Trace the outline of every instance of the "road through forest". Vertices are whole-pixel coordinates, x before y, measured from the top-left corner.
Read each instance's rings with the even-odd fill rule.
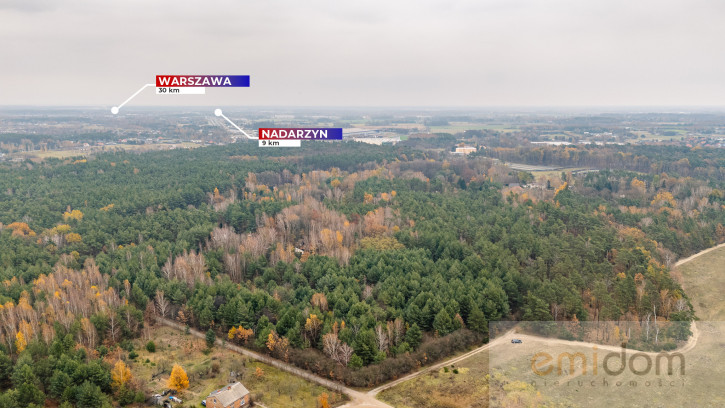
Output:
[[[217,344],[222,345],[228,349],[308,380],[340,393],[347,395],[350,401],[339,408],[394,408],[389,405],[376,399],[376,395],[385,390],[442,367],[457,363],[500,343],[507,340],[512,331],[505,334],[490,342],[469,352],[435,364],[382,385],[367,392],[359,391],[301,369],[292,365],[265,355],[217,339]],[[537,341],[551,345],[592,346],[596,346],[601,349],[609,349],[615,351],[621,351],[618,347],[600,345],[595,343],[572,341],[540,337],[531,335],[517,334],[516,336],[522,340]],[[685,345],[677,351],[684,353],[691,350],[696,346],[700,333],[694,320],[691,327],[692,334]],[[679,266],[709,252],[725,246],[725,243],[702,251],[696,254],[678,261],[674,266]],[[174,321],[160,317],[155,317],[158,323],[180,330],[185,330],[186,326]],[[191,334],[201,339],[205,339],[205,333],[189,328]]]

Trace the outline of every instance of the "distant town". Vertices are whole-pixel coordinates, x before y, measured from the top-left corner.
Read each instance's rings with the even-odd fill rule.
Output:
[[[629,144],[671,145],[687,147],[725,147],[725,113],[702,114],[670,113],[570,114],[539,113],[517,114],[502,112],[409,111],[335,110],[328,112],[311,112],[304,110],[248,110],[228,111],[231,118],[255,137],[258,127],[284,127],[327,126],[343,128],[344,140],[380,145],[404,142],[420,147],[426,147],[461,155],[474,153],[486,148],[481,140],[492,137],[515,140],[524,143],[558,146]],[[187,149],[211,145],[223,145],[236,142],[242,135],[221,118],[215,117],[209,109],[198,108],[181,111],[161,108],[131,109],[120,115],[111,115],[105,110],[42,108],[25,110],[19,115],[13,107],[0,110],[0,160],[21,162],[27,159],[60,158],[80,156],[119,149],[145,151],[152,150]]]

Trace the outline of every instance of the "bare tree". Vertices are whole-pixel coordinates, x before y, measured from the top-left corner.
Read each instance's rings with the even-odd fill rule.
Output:
[[[170,255],[169,257],[164,265],[161,269],[162,272],[164,276],[168,281],[172,278],[174,270],[172,260]]]
[[[552,308],[552,313],[555,321],[559,320],[558,318],[561,310],[561,305],[557,304],[558,303],[553,303]]]
[[[311,303],[313,307],[317,307],[318,308],[322,311],[327,311],[328,307],[328,302],[326,297],[324,293],[314,293],[311,299]]]
[[[650,323],[651,313],[647,313],[646,318],[646,340],[649,341],[649,337]]]
[[[200,251],[198,254],[194,251],[190,251],[192,252],[188,255],[188,260],[187,262],[190,268],[192,274],[193,280],[192,284],[197,281],[202,282],[206,282],[206,273],[207,269],[205,260],[204,256]]]
[[[228,252],[229,252],[236,248],[240,244],[241,240],[241,236],[234,233],[233,227],[225,226],[221,228],[216,228],[212,231],[211,236],[211,247],[217,249],[222,248]]]
[[[228,254],[228,253],[224,255],[224,263],[225,269],[233,282],[242,282],[242,263],[241,261],[243,257],[242,253],[236,252],[237,253]]]
[[[379,350],[383,352],[387,352],[389,344],[389,340],[387,331],[382,325],[378,325],[375,330],[377,346]]]
[[[130,307],[126,307],[125,310],[124,316],[126,323],[127,327],[131,332],[135,333],[138,329],[139,323],[136,318],[131,312],[132,309]]]
[[[673,253],[673,252],[666,248],[660,246],[660,247],[657,248],[660,255],[666,267],[671,268],[672,268],[675,262],[676,258],[676,254]]]
[[[395,346],[401,343],[403,339],[405,332],[405,324],[402,318],[396,318],[393,324],[393,339]]]
[[[352,355],[354,351],[347,343],[343,343],[340,347],[338,352],[339,358],[339,362],[345,366],[347,366],[348,365]]]
[[[124,286],[125,296],[128,299],[130,299],[131,293],[131,285],[128,279],[125,279],[123,283]]]
[[[96,335],[97,333],[95,327],[88,318],[82,318],[80,322],[81,322],[81,327],[84,341],[87,347],[91,348],[95,348],[96,342]]]
[[[108,336],[114,345],[117,341],[117,338],[120,333],[120,326],[116,315],[117,314],[110,310],[109,317],[109,321]]]
[[[368,285],[366,285],[363,290],[362,296],[363,300],[364,300],[372,296],[373,289],[372,286]]]
[[[323,338],[323,349],[324,353],[334,360],[339,361],[339,350],[341,343],[336,334],[332,332],[324,335]]]
[[[657,322],[656,305],[653,305],[654,318],[655,334],[655,344],[658,344],[658,340],[659,332],[660,331],[659,326]]]
[[[164,319],[165,317],[166,319],[166,315],[169,304],[168,300],[165,299],[164,292],[160,290],[157,290],[156,295],[156,304],[158,311]]]
[[[684,311],[688,309],[687,301],[683,298],[680,298],[676,301],[675,306],[675,311],[680,312]]]

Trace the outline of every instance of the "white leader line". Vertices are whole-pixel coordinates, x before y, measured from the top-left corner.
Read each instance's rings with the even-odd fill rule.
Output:
[[[121,107],[122,107],[130,101],[145,89],[148,87],[156,86],[153,84],[146,84],[142,87],[117,107],[115,105],[111,110],[112,114],[118,114],[119,111]]]
[[[234,127],[242,133],[249,139],[255,140],[257,139],[253,137],[246,133],[243,129],[238,126],[232,121],[227,117],[224,115],[221,109],[215,109],[214,113],[216,114],[214,115],[222,117]]]

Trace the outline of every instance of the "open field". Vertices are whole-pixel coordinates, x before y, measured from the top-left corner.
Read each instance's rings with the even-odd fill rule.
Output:
[[[678,135],[669,136],[654,134],[648,131],[644,130],[634,130],[631,132],[638,136],[629,140],[632,142],[641,141],[655,141],[653,140],[666,141],[679,140],[686,135],[686,132],[681,130],[674,130],[678,132]],[[642,135],[646,136],[643,138],[640,137]]]
[[[497,401],[495,406],[518,407],[538,407],[545,406],[543,397],[530,384],[510,379],[499,373],[491,376],[488,371],[490,354],[489,350],[484,350],[454,364],[448,364],[436,370],[426,373],[408,381],[403,382],[379,393],[377,398],[397,408],[417,408],[430,407],[459,408],[463,407],[480,408],[489,407],[489,400]]]
[[[588,170],[587,168],[579,167],[575,167],[571,168],[567,168],[556,170],[543,170],[529,171],[537,180],[541,178],[548,179],[546,178],[553,179],[560,179],[562,173],[566,173],[580,171]]]
[[[378,394],[378,399],[384,401],[397,408],[411,408],[435,406],[440,407],[488,407],[489,392],[488,365],[488,352],[481,352],[461,362],[453,367],[447,367],[418,377]],[[454,373],[453,369],[457,369],[458,373]]]
[[[541,177],[548,178],[560,178],[562,173],[563,173],[587,170],[587,168],[579,167],[561,167],[538,165],[530,165],[518,163],[505,162],[506,165],[513,170],[520,171],[529,172],[537,179]]]
[[[434,406],[451,407],[551,406],[576,407],[680,407],[684,406],[711,407],[725,407],[725,397],[721,391],[725,374],[725,366],[721,363],[725,358],[725,268],[725,247],[721,247],[682,261],[676,268],[682,276],[683,283],[700,319],[693,328],[695,333],[685,345],[681,345],[682,360],[674,359],[673,369],[667,366],[667,361],[663,355],[657,373],[657,353],[642,353],[633,361],[635,350],[629,350],[624,354],[617,347],[599,346],[595,349],[592,344],[515,334],[524,344],[513,345],[508,342],[499,342],[486,351],[475,355],[456,364],[459,373],[455,375],[451,369],[428,373],[379,393],[380,399],[400,408],[413,408]],[[552,367],[557,368],[547,375],[536,375],[531,368],[531,356],[543,351],[554,357]],[[607,367],[616,371],[623,355],[630,369],[616,375],[610,375],[603,370],[602,362],[609,353],[616,353]],[[567,357],[563,358],[562,373],[558,373],[557,356],[565,355],[579,353],[587,358],[586,363],[578,358],[573,368],[569,366]],[[653,364],[647,372],[647,355]],[[680,362],[684,360],[684,372],[680,371]],[[494,367],[493,373],[489,373],[489,366]],[[489,402],[489,391],[494,396]],[[635,373],[632,369],[645,373]]]
[[[117,150],[135,151],[144,152],[158,150],[168,150],[174,148],[181,148],[188,149],[200,147],[200,144],[189,142],[181,142],[177,143],[169,144],[164,143],[160,144],[120,144],[109,146],[89,148],[85,150],[77,149],[53,150],[43,151],[34,151],[18,153],[13,154],[12,157],[20,157],[34,159],[57,158],[62,159],[70,157],[84,156]]]
[[[205,341],[164,326],[159,326],[153,329],[151,337],[156,345],[156,352],[150,353],[145,348],[145,342],[138,340],[135,345],[136,350],[139,355],[131,366],[135,378],[139,379],[147,388],[149,393],[159,393],[165,390],[170,370],[174,364],[182,365],[189,377],[190,387],[180,395],[184,402],[184,406],[200,407],[201,402],[210,392],[227,384],[230,379],[230,371],[238,373],[236,379],[244,384],[252,393],[253,399],[269,407],[317,407],[317,397],[324,392],[330,396],[329,401],[332,407],[342,402],[341,396],[322,387],[280,370],[216,346],[211,353],[205,354]],[[262,373],[256,372],[258,367]]]
[[[682,276],[683,284],[698,317],[704,321],[725,321],[725,246],[721,246],[676,267]]]
[[[426,127],[423,124],[419,123],[400,123],[385,125],[370,125],[363,123],[355,124],[351,126],[355,128],[372,129],[380,130],[389,129],[422,129]]]
[[[451,122],[447,125],[441,126],[430,126],[430,133],[450,133],[454,134],[468,130],[494,130],[502,132],[513,132],[518,130],[518,127],[504,124],[486,124],[480,123],[458,122]]]

